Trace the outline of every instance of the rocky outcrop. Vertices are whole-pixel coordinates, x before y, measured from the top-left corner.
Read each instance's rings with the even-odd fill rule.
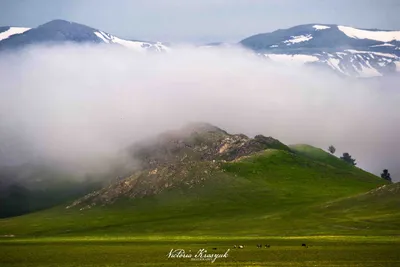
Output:
[[[158,194],[166,190],[174,188],[189,189],[206,181],[221,171],[220,164],[229,161],[233,161],[267,149],[277,149],[291,151],[288,147],[272,137],[267,137],[260,135],[250,138],[242,134],[230,134],[213,125],[201,123],[189,125],[178,131],[173,131],[162,134],[156,138],[132,145],[129,149],[129,153],[139,164],[139,169],[129,177],[119,178],[107,187],[92,193],[72,203],[68,208],[77,206],[84,209],[97,205],[105,205],[113,203],[121,198],[140,198]]]

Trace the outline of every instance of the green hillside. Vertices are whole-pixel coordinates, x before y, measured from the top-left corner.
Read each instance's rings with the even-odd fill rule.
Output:
[[[157,194],[133,199],[117,195],[117,201],[110,203],[106,202],[87,208],[86,203],[67,209],[63,206],[54,209],[0,221],[0,234],[12,234],[23,237],[36,236],[77,235],[182,235],[205,235],[230,236],[249,235],[253,236],[276,235],[323,234],[332,233],[342,234],[350,232],[345,228],[309,227],[316,224],[304,218],[304,214],[311,214],[311,210],[330,201],[359,194],[385,184],[383,180],[355,167],[339,168],[333,165],[341,165],[340,160],[331,158],[327,161],[322,158],[316,162],[306,155],[279,150],[269,149],[232,162],[197,162],[169,165],[159,172],[164,177],[171,177],[182,182]],[[100,199],[104,200],[115,191],[121,193],[123,189],[119,186],[112,186],[100,192]],[[152,179],[150,174],[141,177],[146,181]],[[128,183],[125,179],[121,184]]]
[[[131,153],[141,162],[141,169],[101,189],[76,200],[54,208],[17,217],[0,219],[0,266],[203,266],[211,263],[167,258],[166,254],[173,248],[183,248],[195,251],[204,248],[220,252],[231,249],[229,259],[217,259],[215,266],[398,266],[400,259],[397,252],[400,247],[399,232],[400,226],[399,197],[400,189],[399,184],[389,184],[384,180],[358,168],[350,165],[320,149],[306,145],[287,146],[270,137],[259,136],[252,138],[242,135],[231,135],[217,128],[207,125],[181,133],[169,133],[145,144],[130,148]],[[260,244],[271,244],[271,248],[256,248]],[[234,249],[233,245],[245,245],[243,250]]]

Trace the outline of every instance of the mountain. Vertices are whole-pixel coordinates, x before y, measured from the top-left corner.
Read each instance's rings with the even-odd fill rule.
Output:
[[[138,51],[145,51],[149,50],[154,51],[167,51],[168,47],[159,42],[151,42],[135,41],[122,39],[102,31],[80,24],[62,20],[54,20],[32,29],[27,28],[7,27],[0,28],[0,51],[3,50],[19,48],[23,47],[27,45],[47,43],[57,43],[66,42],[83,43],[106,44],[119,45]]]
[[[351,27],[328,24],[308,24],[296,26],[288,29],[282,29],[269,33],[264,33],[251,36],[241,41],[240,44],[245,47],[272,61],[284,64],[305,64],[313,66],[323,66],[330,69],[343,76],[362,77],[377,77],[385,75],[397,75],[400,71],[400,31],[391,31],[372,29],[359,29]]]
[[[273,32],[254,35],[240,41],[239,45],[251,50],[270,61],[285,65],[303,65],[320,67],[331,70],[343,77],[350,77],[367,78],[391,75],[398,75],[400,71],[400,31],[392,31],[372,29],[359,29],[351,27],[329,24],[308,24],[296,26],[288,29],[281,29]],[[171,49],[161,42],[148,42],[127,40],[119,38],[103,31],[80,24],[61,20],[53,20],[36,28],[0,27],[0,51],[19,48],[29,45],[45,43],[49,44],[68,42],[119,45],[137,51],[167,51]],[[233,46],[222,43],[211,43],[200,47]]]
[[[140,167],[129,175],[117,179],[108,185],[83,197],[59,207],[0,221],[0,236],[10,234],[20,237],[69,235],[102,236],[161,236],[189,235],[200,236],[263,236],[267,235],[364,234],[375,231],[397,232],[396,223],[386,226],[385,221],[395,222],[391,216],[365,219],[338,212],[345,198],[357,197],[388,183],[384,180],[349,164],[322,150],[306,145],[287,146],[273,138],[260,135],[253,138],[240,134],[230,134],[220,128],[207,124],[193,124],[176,131],[172,131],[131,146],[128,150]],[[364,220],[362,227],[345,228],[350,222],[348,218]],[[385,212],[396,208],[387,206]],[[329,204],[331,209],[323,209]]]

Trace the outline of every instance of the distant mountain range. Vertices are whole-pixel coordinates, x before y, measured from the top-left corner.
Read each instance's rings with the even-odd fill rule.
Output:
[[[346,76],[363,78],[370,77],[377,77],[389,75],[398,75],[400,71],[400,31],[391,31],[372,29],[358,29],[350,27],[327,24],[309,24],[296,26],[288,29],[282,29],[269,33],[264,33],[251,36],[241,41],[237,45],[244,47],[271,61],[286,65],[303,65],[318,66],[330,69],[342,76]],[[79,24],[62,20],[53,20],[36,28],[6,27],[0,27],[0,51],[23,47],[32,44],[69,42],[120,45],[138,51],[151,51],[164,52],[170,50],[169,46],[160,42],[154,42],[127,40],[119,38],[103,31]],[[223,43],[214,43],[213,46],[223,45]]]
[[[159,42],[149,42],[128,40],[122,39],[105,32],[77,23],[60,20],[54,20],[35,28],[5,27],[0,27],[0,51],[3,50],[18,48],[28,45],[46,43],[74,42],[75,43],[92,43],[99,44],[103,43],[122,46],[139,51],[144,51],[148,50],[157,51],[167,51],[168,47]]]
[[[247,38],[241,41],[240,44],[271,60],[289,64],[307,64],[324,66],[329,68],[341,75],[357,77],[374,77],[398,73],[400,70],[400,31],[387,31],[372,29],[368,30],[336,25],[320,24],[309,24],[294,27],[269,33],[258,34]]]

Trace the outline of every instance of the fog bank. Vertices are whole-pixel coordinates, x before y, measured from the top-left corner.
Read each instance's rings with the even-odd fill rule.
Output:
[[[337,149],[336,156],[347,151],[357,160],[358,166],[378,174],[384,168],[388,168],[395,180],[400,181],[400,143],[397,138],[400,134],[400,88],[396,88],[397,80],[387,81],[383,88],[376,82],[346,80],[322,71],[305,67],[292,68],[269,63],[243,50],[231,48],[204,48],[182,47],[165,54],[143,54],[116,47],[63,45],[50,47],[34,47],[21,51],[0,55],[0,165],[13,164],[31,161],[56,162],[85,169],[101,166],[103,161],[115,156],[119,151],[128,145],[166,130],[175,129],[189,122],[202,121],[211,123],[230,132],[250,135],[261,134],[274,137],[287,144],[306,143],[326,149],[332,143]]]

